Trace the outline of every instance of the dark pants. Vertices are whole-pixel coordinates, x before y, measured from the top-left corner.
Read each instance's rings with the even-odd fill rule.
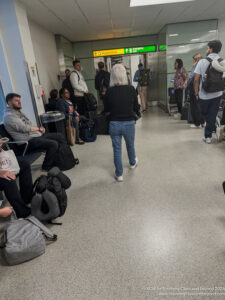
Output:
[[[182,112],[183,94],[183,89],[176,89],[175,92],[175,100],[177,104],[179,114],[180,113]]]
[[[216,118],[218,113],[221,97],[218,97],[213,99],[207,100],[199,100],[200,108],[202,116],[206,122],[205,133],[205,138],[211,138],[212,136],[212,132],[216,130]]]
[[[52,167],[54,166],[55,154],[57,152],[59,143],[66,143],[66,141],[64,137],[61,133],[47,133],[40,137],[36,137],[29,140],[28,151],[35,151],[39,150],[42,151],[46,151],[46,153],[44,161],[42,167],[44,170],[48,170]]]
[[[73,125],[76,130],[76,142],[79,142],[80,141],[79,132],[79,123],[74,117],[73,121]]]
[[[77,110],[80,115],[82,115],[86,116],[86,108],[85,101],[84,97],[74,97],[74,102],[77,107]]]
[[[200,105],[198,99],[197,101],[195,95],[191,95],[190,98],[190,103],[191,113],[194,125],[197,126],[201,126],[199,125],[204,124],[204,119],[201,115],[200,109]]]
[[[24,218],[31,214],[30,208],[29,208],[25,205],[30,203],[32,198],[32,185],[33,187],[31,172],[30,164],[25,161],[18,158],[18,160],[20,167],[20,172],[18,176],[19,178],[20,192],[17,185],[16,180],[9,180],[11,181],[1,178],[0,179],[0,190],[4,192],[7,199],[15,211],[18,218]]]

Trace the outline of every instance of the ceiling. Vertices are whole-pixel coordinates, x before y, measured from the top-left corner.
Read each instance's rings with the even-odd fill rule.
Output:
[[[194,2],[186,2],[182,3],[161,5],[137,7],[129,8],[130,0],[37,0],[20,0],[25,6],[27,10],[28,18],[38,23],[48,30],[55,34],[60,34],[72,41],[80,41],[124,37],[139,35],[154,34],[158,33],[163,26],[170,23],[215,19],[223,17],[225,10],[225,0],[197,0]]]

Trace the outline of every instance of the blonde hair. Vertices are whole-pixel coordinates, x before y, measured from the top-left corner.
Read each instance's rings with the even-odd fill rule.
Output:
[[[198,53],[193,56],[194,62],[197,64],[202,58],[203,60],[203,56],[199,53]]]
[[[116,86],[117,85],[128,85],[128,80],[127,73],[125,67],[121,64],[115,64],[112,69],[111,71],[110,78],[110,87]]]

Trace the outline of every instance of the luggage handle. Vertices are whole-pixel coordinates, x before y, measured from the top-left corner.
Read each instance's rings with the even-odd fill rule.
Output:
[[[57,239],[57,235],[55,234],[44,225],[37,219],[33,216],[30,216],[25,219],[29,221],[32,223],[36,226],[40,228],[43,232],[47,239],[54,241],[58,240]]]

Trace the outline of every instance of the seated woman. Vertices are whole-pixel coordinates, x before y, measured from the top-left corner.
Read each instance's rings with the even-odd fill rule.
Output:
[[[59,94],[60,94],[60,98],[57,103],[56,108],[59,111],[63,112],[65,115],[66,119],[70,119],[68,118],[71,117],[73,122],[73,126],[75,127],[76,131],[76,144],[82,145],[85,143],[79,139],[79,114],[74,109],[74,107],[71,101],[70,100],[70,95],[69,91],[65,88],[61,88]]]
[[[32,197],[32,190],[33,186],[31,172],[30,164],[23,159],[17,158],[20,167],[20,171],[18,175],[19,179],[20,191],[19,190],[16,182],[16,178],[15,174],[10,171],[4,170],[0,170],[0,191],[4,191],[6,197],[10,204],[14,210],[18,218],[24,218],[30,215],[31,211],[27,205],[30,204]],[[3,216],[7,216],[7,212],[9,212],[10,208],[3,208]],[[2,150],[1,138],[0,140],[0,153]],[[0,217],[1,215],[1,209],[0,211]]]

